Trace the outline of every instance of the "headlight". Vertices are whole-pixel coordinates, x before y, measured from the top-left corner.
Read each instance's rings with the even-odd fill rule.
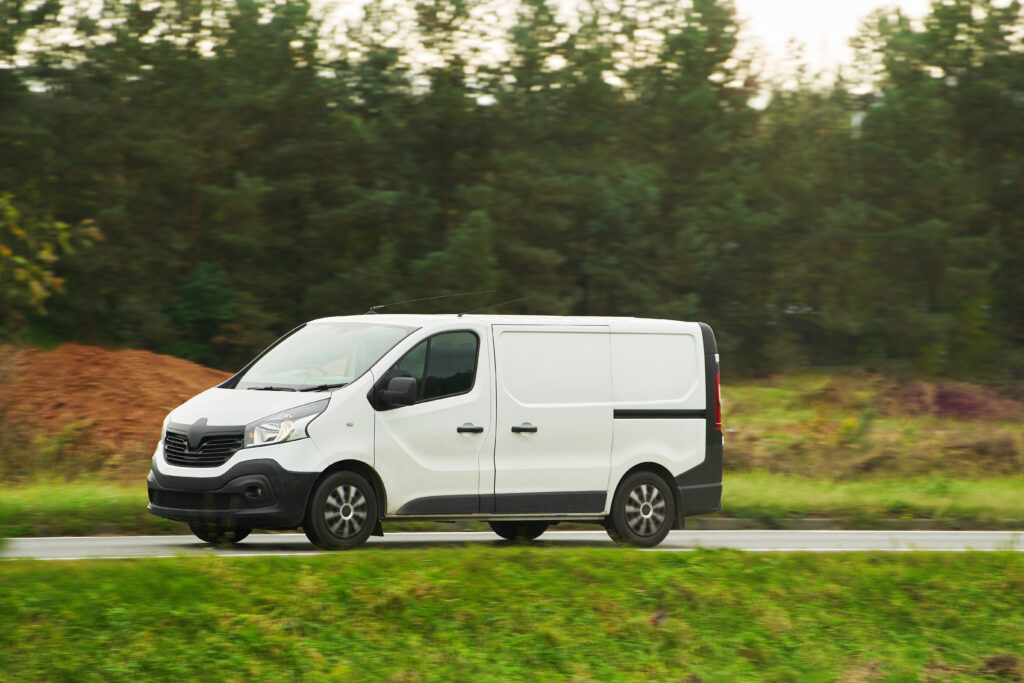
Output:
[[[319,401],[277,413],[249,424],[245,427],[244,447],[250,447],[274,444],[308,437],[307,428],[312,421],[326,409],[330,399],[324,399]]]

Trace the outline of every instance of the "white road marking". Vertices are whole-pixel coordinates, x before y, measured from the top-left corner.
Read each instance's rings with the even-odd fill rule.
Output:
[[[839,552],[862,551],[885,552],[942,551],[1024,551],[1024,531],[940,531],[740,530],[736,531],[675,531],[659,546],[645,551],[679,552],[715,548],[729,548],[752,552]],[[254,557],[261,556],[311,556],[325,553],[313,547],[302,533],[254,534],[235,546],[212,547],[191,536],[124,536],[25,538],[9,539],[0,556],[4,559],[30,558],[50,560],[168,558],[186,556]],[[368,547],[383,550],[388,546],[399,547],[405,546],[442,547],[469,543],[498,546],[506,544],[491,532],[399,532],[371,538]],[[604,531],[550,531],[533,544],[543,547],[615,547]]]

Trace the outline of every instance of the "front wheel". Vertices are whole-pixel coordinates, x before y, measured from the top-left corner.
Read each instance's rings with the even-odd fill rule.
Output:
[[[664,480],[652,472],[640,471],[632,474],[623,481],[615,495],[607,528],[610,537],[618,543],[652,548],[662,542],[669,532],[675,518],[675,506],[672,494]]]
[[[327,550],[347,549],[360,545],[366,541],[375,527],[378,517],[378,502],[374,489],[365,478],[354,472],[340,471],[329,475],[318,485],[311,498],[303,525],[303,530],[311,542],[319,548]]]
[[[250,529],[242,527],[238,527],[231,529],[227,529],[211,523],[189,523],[188,525],[193,534],[202,541],[216,545],[229,544],[234,544],[239,542],[249,535]]]
[[[504,539],[509,541],[522,540],[528,541],[536,539],[546,531],[549,525],[547,522],[515,521],[493,521],[488,523],[494,532]]]

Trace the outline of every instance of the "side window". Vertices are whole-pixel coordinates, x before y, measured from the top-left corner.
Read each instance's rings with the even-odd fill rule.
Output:
[[[392,378],[397,377],[412,377],[417,379],[418,384],[422,384],[423,377],[426,363],[427,349],[430,340],[426,340],[417,345],[390,368],[386,376],[388,381]]]
[[[420,392],[420,400],[426,400],[469,392],[474,383],[477,357],[478,339],[475,334],[468,332],[454,332],[437,335],[428,340],[430,344],[428,354],[424,385]]]
[[[472,332],[450,332],[436,335],[418,344],[390,368],[384,377],[383,385],[395,377],[414,377],[417,381],[417,402],[440,398],[468,392],[474,385],[479,339]]]

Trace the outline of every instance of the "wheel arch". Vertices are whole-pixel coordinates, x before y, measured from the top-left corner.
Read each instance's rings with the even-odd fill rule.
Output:
[[[617,496],[624,480],[634,473],[640,471],[646,471],[656,475],[663,479],[673,498],[675,513],[672,529],[685,529],[685,513],[679,489],[673,476],[667,468],[655,462],[644,462],[635,465],[621,475],[614,491],[612,501]]]
[[[349,459],[333,463],[322,472],[312,487],[307,497],[306,504],[308,508],[310,498],[325,478],[339,471],[349,471],[360,475],[369,481],[378,499],[378,521],[384,518],[387,507],[386,492],[382,479],[373,467],[362,461]]]

